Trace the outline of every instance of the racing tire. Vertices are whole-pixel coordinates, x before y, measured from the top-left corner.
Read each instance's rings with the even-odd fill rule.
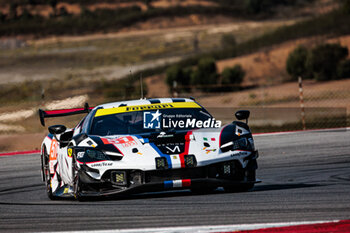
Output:
[[[50,161],[48,153],[46,152],[46,148],[44,145],[41,156],[42,174],[46,187],[46,193],[50,200],[58,200],[59,198],[53,195],[52,191],[51,182],[52,177],[51,176],[49,168],[49,161]]]
[[[74,179],[73,186],[73,194],[75,199],[81,202],[84,201],[86,201],[88,198],[82,195],[83,188],[83,184],[80,178],[79,173],[79,169],[77,166],[76,158],[74,155],[73,160],[72,170]]]
[[[81,195],[82,191],[82,184],[78,173],[77,173],[75,178],[74,185],[74,198],[79,201],[85,201],[86,199],[86,197],[84,197]]]
[[[223,187],[225,191],[226,192],[230,192],[228,193],[235,192],[244,192],[251,191],[254,187],[255,183],[244,183],[246,184],[234,185],[225,186]],[[246,177],[247,180],[251,181],[255,181],[256,179],[256,172],[255,170],[251,170]]]

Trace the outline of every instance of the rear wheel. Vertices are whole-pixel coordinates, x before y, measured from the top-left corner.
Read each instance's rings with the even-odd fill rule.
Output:
[[[54,196],[52,192],[52,186],[51,181],[52,177],[50,173],[49,164],[50,160],[49,155],[46,151],[46,147],[44,145],[41,156],[42,173],[42,177],[46,185],[46,192],[48,197],[52,200],[56,200],[59,198],[55,196]]]

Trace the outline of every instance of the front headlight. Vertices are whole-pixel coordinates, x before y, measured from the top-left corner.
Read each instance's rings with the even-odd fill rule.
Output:
[[[254,144],[248,139],[244,137],[241,138],[237,140],[226,143],[220,147],[222,151],[222,152],[226,152],[230,150],[254,150]]]
[[[255,151],[255,146],[253,138],[248,138],[248,139],[250,146],[251,150],[254,151]]]
[[[110,160],[108,156],[101,151],[97,150],[87,149],[85,152],[88,157],[94,160]]]
[[[245,138],[241,138],[233,142],[233,150],[242,149],[247,149],[247,139]]]

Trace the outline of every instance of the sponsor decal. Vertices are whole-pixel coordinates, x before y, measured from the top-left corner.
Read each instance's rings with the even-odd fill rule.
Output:
[[[209,141],[209,139],[207,137],[203,137],[203,139],[204,141]],[[216,139],[215,138],[210,138],[210,141],[216,141]],[[221,127],[219,126],[219,127]],[[220,122],[221,123],[221,122]],[[220,125],[221,125],[221,124]]]
[[[137,142],[135,141],[133,137],[129,136],[122,136],[124,137],[112,138],[114,139],[106,138],[101,138],[104,144],[112,144],[116,146],[116,145],[120,145],[125,148],[128,147],[132,146],[137,145]]]
[[[164,132],[160,132],[160,134],[156,137],[159,138],[165,138],[174,137],[174,135],[172,134],[167,134]]]
[[[145,111],[144,114],[143,129],[158,129],[162,128],[162,129],[185,128],[216,128],[221,127],[221,121],[217,121],[215,118],[209,118],[203,121],[192,117],[192,115],[182,115],[178,118],[180,114],[174,115],[163,115],[158,111]],[[172,135],[167,135],[163,132],[156,137],[172,137]],[[211,141],[215,141],[215,138],[210,138]],[[204,140],[208,141],[208,138],[204,138]],[[188,116],[187,118],[182,117],[184,116]]]
[[[146,105],[134,106],[126,107],[126,111],[128,112],[129,111],[142,111],[146,110],[161,109],[170,108],[174,108],[174,105],[170,103],[168,104],[158,104]]]
[[[215,149],[205,149],[207,155],[208,154],[211,152],[215,152],[217,150]]]
[[[50,151],[50,160],[56,160],[57,158],[57,152],[58,144],[57,140],[53,139],[51,142]]]
[[[95,163],[90,165],[92,167],[100,167],[111,166],[114,164],[111,162],[103,162],[99,163]]]
[[[214,118],[208,118],[208,119],[204,121],[193,118],[181,119],[163,118],[163,129],[170,128],[217,128],[221,127],[221,121],[218,121]]]
[[[176,152],[180,153],[181,151],[179,146],[175,146],[171,148],[172,147],[166,146],[166,150],[167,149],[173,153],[177,153]]]
[[[194,102],[177,102],[179,103],[175,103],[155,104],[142,105],[130,106],[124,106],[115,108],[103,109],[98,109],[96,112],[95,117],[96,117],[113,114],[128,112],[137,111],[146,111],[162,109],[181,108],[201,108],[201,106]]]
[[[191,180],[189,179],[185,179],[181,180],[174,180],[164,181],[164,188],[167,189],[173,188],[190,187],[191,185]]]
[[[57,140],[53,139],[51,142],[49,157],[50,157],[49,166],[50,174],[54,174],[55,172],[54,166],[56,162],[57,158],[57,152],[58,144]]]
[[[143,128],[146,129],[160,129],[161,127],[161,122],[160,118],[161,114],[158,109],[157,111],[144,112],[144,117]]]
[[[68,157],[72,157],[73,151],[73,149],[72,148],[68,148],[67,152],[68,156]]]
[[[250,152],[246,151],[238,151],[238,153],[232,154],[231,153],[231,157],[240,156],[245,156],[249,155]]]
[[[85,152],[78,152],[77,155],[77,159],[80,159],[84,157]]]

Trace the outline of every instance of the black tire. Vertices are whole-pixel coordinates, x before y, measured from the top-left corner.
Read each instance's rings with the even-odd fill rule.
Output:
[[[80,178],[79,173],[79,168],[78,168],[75,155],[73,155],[72,174],[73,172],[74,181],[73,186],[74,194],[74,198],[79,201],[86,201],[87,199],[87,197],[85,197],[82,195],[83,189],[83,184]]]
[[[42,176],[46,186],[46,193],[49,198],[49,199],[54,200],[60,199],[58,197],[54,196],[52,192],[51,181],[52,177],[50,173],[49,166],[49,164],[50,160],[49,155],[46,151],[46,147],[44,146],[42,151],[41,158],[42,172]]]
[[[79,201],[81,202],[83,201],[87,201],[88,199],[88,198],[82,195],[82,189],[83,191],[82,187],[83,185],[79,176],[79,175],[78,171],[77,173],[74,180],[74,198]]]
[[[234,185],[224,186],[224,190],[227,192],[244,192],[251,191],[254,187],[255,183],[244,183],[246,184]],[[254,170],[250,170],[252,171],[249,171],[247,176],[246,177],[247,180],[250,181],[255,181],[256,179],[256,171]]]

